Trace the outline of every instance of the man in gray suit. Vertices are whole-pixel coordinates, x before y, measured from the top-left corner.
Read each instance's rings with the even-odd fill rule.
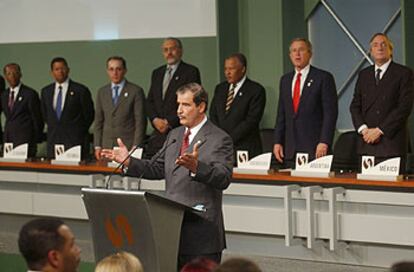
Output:
[[[226,247],[222,210],[222,191],[229,186],[232,174],[233,156],[233,146],[231,137],[207,119],[206,115],[208,99],[207,93],[202,86],[196,83],[188,83],[177,90],[177,101],[178,107],[177,111],[181,126],[174,129],[169,133],[161,150],[150,160],[141,160],[133,158],[126,159],[128,155],[128,151],[122,140],[118,139],[119,150],[105,150],[101,153],[106,157],[120,162],[125,159],[126,174],[130,176],[141,176],[147,179],[166,179],[166,194],[169,198],[192,207],[197,206],[206,211],[199,216],[189,213],[185,213],[182,225],[178,261],[179,268],[196,257],[205,257],[220,263],[222,250]]]
[[[145,108],[144,110],[145,96],[141,87],[126,80],[125,76],[127,69],[125,58],[114,56],[107,59],[107,74],[112,82],[101,88],[98,92],[96,100],[95,127],[94,136],[95,156],[97,160],[101,159],[101,152],[102,148],[111,148],[117,145],[116,139],[121,137],[128,148],[141,144],[145,136],[146,127]]]

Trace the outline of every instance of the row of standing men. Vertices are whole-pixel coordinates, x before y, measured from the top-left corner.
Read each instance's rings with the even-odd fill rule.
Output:
[[[126,79],[127,65],[122,57],[110,57],[107,61],[107,73],[111,82],[98,91],[94,107],[90,92],[86,86],[69,79],[69,68],[65,58],[54,58],[51,63],[51,73],[55,82],[43,88],[40,101],[36,92],[20,82],[21,70],[17,64],[9,64],[4,67],[4,74],[9,86],[1,95],[1,106],[7,118],[2,140],[16,144],[29,143],[29,157],[36,156],[36,144],[42,141],[43,122],[47,123],[47,157],[54,158],[54,144],[65,144],[65,149],[81,143],[84,159],[89,153],[88,129],[94,120],[94,157],[101,160],[101,149],[117,146],[116,138],[121,138],[129,149],[146,141],[145,156],[150,157],[161,148],[169,131],[179,125],[177,114],[176,91],[179,87],[192,82],[201,83],[199,68],[182,61],[183,47],[178,38],[166,38],[162,45],[162,53],[167,63],[153,70],[149,92],[146,100],[142,88]],[[312,46],[308,39],[298,38],[291,42],[289,52],[294,71],[283,75],[280,80],[280,89],[273,150],[276,160],[292,167],[296,151],[308,153],[312,159],[323,156],[331,152],[338,113],[338,101],[334,77],[328,72],[310,65]],[[350,109],[355,128],[360,136],[358,140],[358,153],[377,156],[381,160],[391,157],[399,156],[405,159],[408,143],[408,119],[413,104],[413,74],[410,69],[392,61],[393,44],[384,33],[377,33],[370,39],[370,52],[375,64],[362,70],[359,75]],[[217,85],[210,106],[210,120],[229,134],[233,140],[235,150],[248,150],[250,158],[261,153],[262,149],[259,127],[266,103],[266,93],[263,86],[247,77],[247,60],[243,54],[236,53],[227,57],[224,64],[225,81]],[[146,115],[154,129],[153,134],[145,141]]]

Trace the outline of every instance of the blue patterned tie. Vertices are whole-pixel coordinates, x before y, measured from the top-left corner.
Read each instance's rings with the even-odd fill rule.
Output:
[[[113,99],[113,105],[115,106],[117,104],[119,96],[119,93],[118,92],[120,87],[119,85],[115,85],[113,88],[114,92]]]
[[[56,115],[58,120],[60,120],[62,112],[62,86],[59,86],[58,88],[58,92],[56,104]]]

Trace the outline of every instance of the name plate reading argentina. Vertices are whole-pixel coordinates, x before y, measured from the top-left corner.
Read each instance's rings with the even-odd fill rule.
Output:
[[[55,159],[51,161],[52,164],[67,165],[77,165],[80,163],[81,159],[81,146],[79,145],[73,147],[65,151],[65,149],[64,145],[58,145],[55,145]]]
[[[270,170],[271,156],[272,155],[270,152],[259,155],[250,160],[249,159],[248,151],[237,151],[237,168],[233,168],[233,172],[235,173],[246,174],[253,174],[264,175],[268,174],[269,168]]]
[[[295,166],[295,170],[291,170],[291,176],[311,177],[333,177],[335,173],[330,171],[333,159],[333,155],[328,155],[314,160],[309,163],[309,157],[307,153],[297,153],[296,157]]]
[[[20,145],[14,148],[14,147],[13,143],[5,143],[3,149],[3,158],[0,159],[0,161],[9,162],[25,162],[27,158],[28,154],[28,145],[27,143],[23,144]]]
[[[392,158],[382,162],[375,165],[375,156],[362,156],[361,167],[361,173],[357,175],[357,179],[371,180],[390,181],[401,181],[404,177],[401,175],[399,175],[400,167],[400,157]]]

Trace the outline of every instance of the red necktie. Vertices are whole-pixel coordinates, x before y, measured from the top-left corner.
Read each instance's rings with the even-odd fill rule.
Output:
[[[14,91],[9,90],[11,91],[10,92],[8,104],[9,110],[12,111],[14,104]]]
[[[180,155],[183,155],[189,146],[189,137],[191,133],[191,130],[189,129],[188,128],[184,135],[184,137],[180,151]]]
[[[301,73],[298,73],[296,79],[294,87],[293,96],[293,105],[294,113],[297,113],[300,99],[300,88],[301,82],[300,84],[301,77]]]

